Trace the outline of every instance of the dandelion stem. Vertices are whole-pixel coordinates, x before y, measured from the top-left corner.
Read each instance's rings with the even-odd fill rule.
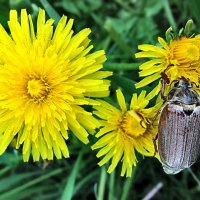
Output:
[[[106,176],[107,178],[106,174],[107,176],[106,172],[105,167],[102,167],[101,169],[100,180],[98,192],[98,200],[104,200],[104,196],[106,181]]]
[[[132,186],[133,180],[135,177],[136,171],[136,167],[133,168],[132,176],[129,178],[127,178],[126,182],[125,182],[122,195],[121,200],[125,200],[128,199],[129,192]]]
[[[114,196],[114,189],[115,175],[115,171],[113,171],[110,176],[109,187],[109,193],[108,200],[113,200],[114,198],[113,194]]]
[[[192,168],[188,168],[188,170],[189,172],[197,183],[198,185],[199,188],[200,186],[200,181],[191,169]]]
[[[73,196],[74,186],[75,188],[75,182],[78,175],[78,173],[80,169],[82,159],[82,155],[83,153],[81,152],[78,157],[73,167],[73,169],[71,173],[71,174],[67,180],[67,181],[64,191],[62,195],[61,200],[71,200]]]

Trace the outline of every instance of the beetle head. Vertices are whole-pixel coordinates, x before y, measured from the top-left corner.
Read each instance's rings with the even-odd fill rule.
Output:
[[[175,83],[175,84],[173,89],[168,93],[167,100],[168,102],[172,102],[175,104],[194,105],[196,105],[200,104],[200,98],[196,91],[193,89],[192,84],[188,81],[184,79],[182,79]]]

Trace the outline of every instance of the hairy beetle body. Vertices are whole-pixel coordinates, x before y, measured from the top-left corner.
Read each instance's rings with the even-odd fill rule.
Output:
[[[169,93],[167,97],[167,102],[166,106],[162,110],[159,122],[158,135],[158,152],[160,156],[162,163],[164,171],[168,174],[175,174],[186,168],[190,167],[197,159],[199,154],[200,148],[200,115],[199,96],[196,92],[192,87],[190,83],[184,80],[180,80],[177,87],[174,87]]]

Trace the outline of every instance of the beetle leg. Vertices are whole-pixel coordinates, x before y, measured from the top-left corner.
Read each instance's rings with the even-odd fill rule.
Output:
[[[163,73],[162,71],[161,74],[161,76],[164,81],[165,79],[165,81],[168,85],[170,82],[170,81],[166,73],[164,72],[167,70],[166,68]]]
[[[165,85],[170,83],[170,81],[166,73],[165,74],[165,70],[164,72],[161,72],[161,78],[162,76],[161,85],[162,83],[161,92],[161,96],[164,101],[166,101],[167,100],[167,96],[164,96],[165,86]]]
[[[153,138],[154,150],[155,150],[154,153],[153,157],[155,157],[155,156],[158,151],[156,141],[158,138],[158,134],[155,134],[157,135]]]
[[[165,102],[167,100],[167,96],[164,95],[165,87],[166,83],[165,79],[162,79],[161,82],[162,86],[161,87],[161,97]]]
[[[153,126],[159,114],[160,114],[161,110],[159,110],[154,117],[152,121],[152,126]]]

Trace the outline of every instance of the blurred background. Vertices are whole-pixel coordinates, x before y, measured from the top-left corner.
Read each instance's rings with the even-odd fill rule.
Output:
[[[91,199],[106,200],[146,200],[153,199],[172,200],[176,199],[187,200],[193,200],[200,199],[200,159],[190,169],[186,169],[177,175],[167,175],[163,172],[161,164],[154,158],[145,158],[138,156],[138,167],[133,169],[133,176],[130,178],[120,177],[121,165],[111,174],[107,174],[107,166],[100,168],[97,164],[99,160],[95,157],[97,152],[90,149],[90,145],[95,143],[95,137],[90,137],[90,144],[86,146],[80,142],[71,134],[68,143],[71,157],[69,159],[46,161],[23,163],[21,153],[16,151],[11,146],[0,158],[0,200],[68,200],[72,199],[83,200]],[[107,61],[104,66],[105,70],[113,71],[111,90],[111,95],[106,100],[116,105],[115,91],[118,87],[122,89],[128,103],[133,92],[141,92],[134,88],[134,84],[140,80],[138,76],[138,67],[141,61],[134,58],[134,53],[137,52],[137,45],[145,43],[157,44],[157,36],[165,37],[165,32],[168,27],[172,26],[174,30],[178,30],[184,26],[188,19],[194,19],[194,33],[200,33],[200,0],[194,0],[97,0],[39,0],[0,0],[0,23],[9,31],[7,23],[10,9],[15,9],[19,11],[23,8],[26,8],[36,22],[36,19],[39,7],[45,9],[48,16],[55,19],[55,25],[63,14],[75,19],[74,27],[75,33],[86,27],[93,29],[90,37],[95,50],[105,49],[107,56]],[[149,91],[157,84],[155,83],[144,88]]]

